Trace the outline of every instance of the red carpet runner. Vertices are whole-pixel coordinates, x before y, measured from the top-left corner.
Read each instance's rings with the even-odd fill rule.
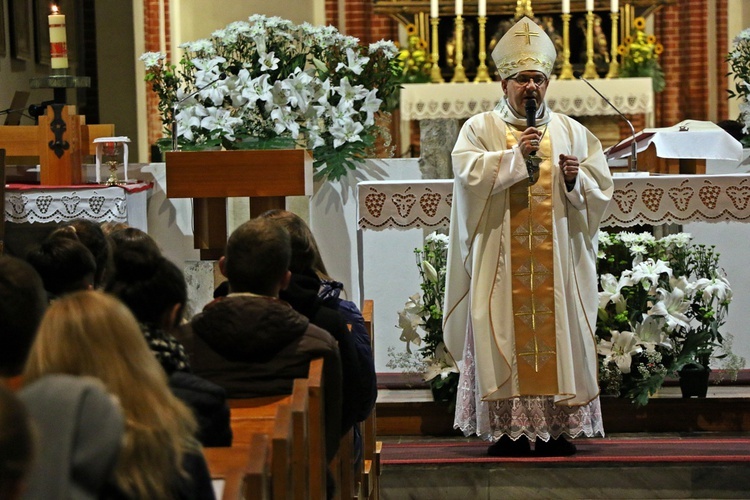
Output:
[[[383,443],[381,459],[383,465],[482,463],[508,462],[551,463],[559,462],[572,463],[645,462],[677,463],[694,462],[750,462],[750,438],[672,437],[674,438],[634,438],[576,439],[577,453],[571,457],[546,457],[504,458],[489,457],[486,453],[488,443],[476,440],[467,442],[447,441],[436,441],[401,443]]]

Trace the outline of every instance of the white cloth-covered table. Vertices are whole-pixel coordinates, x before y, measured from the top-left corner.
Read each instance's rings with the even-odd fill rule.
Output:
[[[445,119],[456,119],[467,118],[481,112],[493,110],[503,93],[500,82],[479,83],[407,84],[402,86],[400,97],[401,120]],[[615,111],[584,82],[579,80],[553,80],[549,85],[545,99],[552,110],[572,116],[617,115]],[[654,95],[651,78],[620,78],[595,80],[591,83],[624,114],[646,114],[647,124],[653,126]]]
[[[121,222],[147,231],[146,205],[148,191],[151,187],[152,183],[133,183],[120,186],[94,185],[60,186],[47,186],[10,184],[6,186],[5,201],[5,221],[13,223],[58,223],[80,218],[101,222]]]
[[[721,128],[712,122],[691,120],[686,120],[670,127],[645,129],[636,135],[637,153],[646,150],[650,145],[654,144],[657,156],[663,158],[718,160],[734,161],[738,163],[742,160],[743,151],[742,144]],[[610,160],[630,157],[632,151],[630,139],[626,139],[610,149],[607,156]]]
[[[725,222],[729,221],[750,222],[750,174],[734,174],[730,175],[682,175],[627,177],[615,177],[613,198],[603,218],[602,226],[613,226],[626,227],[645,224],[654,225],[694,222]],[[362,182],[358,184],[358,198],[359,204],[358,225],[360,229],[379,230],[390,228],[445,228],[449,226],[453,180],[429,180],[425,181],[380,181]]]

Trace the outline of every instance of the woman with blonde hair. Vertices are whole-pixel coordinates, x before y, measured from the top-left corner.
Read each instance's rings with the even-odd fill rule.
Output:
[[[136,499],[157,498],[213,498],[211,482],[200,447],[195,437],[197,426],[191,411],[173,395],[168,386],[165,372],[150,350],[132,313],[116,298],[97,291],[81,291],[62,297],[49,307],[41,323],[26,366],[24,381],[30,383],[47,374],[54,373],[97,377],[120,401],[126,421],[125,438],[115,471],[116,497]]]

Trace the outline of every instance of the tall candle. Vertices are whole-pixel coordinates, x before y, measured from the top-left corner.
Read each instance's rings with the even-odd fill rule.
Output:
[[[459,16],[463,15],[463,0],[456,0],[455,3],[455,16]]]
[[[478,16],[482,17],[486,17],[486,0],[479,0],[478,3]]]
[[[432,18],[438,18],[439,16],[439,0],[431,0],[430,5],[431,9],[430,10],[431,14],[430,14]]]
[[[51,68],[56,69],[61,69],[68,68],[68,60],[66,38],[66,26],[65,15],[59,14],[57,5],[53,5],[52,12],[48,17],[50,45],[51,63]]]
[[[562,13],[565,14],[570,14],[570,0],[563,0],[562,3]]]
[[[619,11],[619,4],[618,0],[611,0],[611,12],[615,13]]]
[[[586,0],[585,5],[586,11],[591,12],[594,10],[594,0]]]

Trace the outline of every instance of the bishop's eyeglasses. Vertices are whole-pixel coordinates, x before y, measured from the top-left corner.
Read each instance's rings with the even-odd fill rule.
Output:
[[[538,88],[548,81],[547,77],[542,74],[525,74],[521,73],[511,77],[506,78],[509,80],[514,80],[518,84],[522,86],[527,86],[532,80]]]

